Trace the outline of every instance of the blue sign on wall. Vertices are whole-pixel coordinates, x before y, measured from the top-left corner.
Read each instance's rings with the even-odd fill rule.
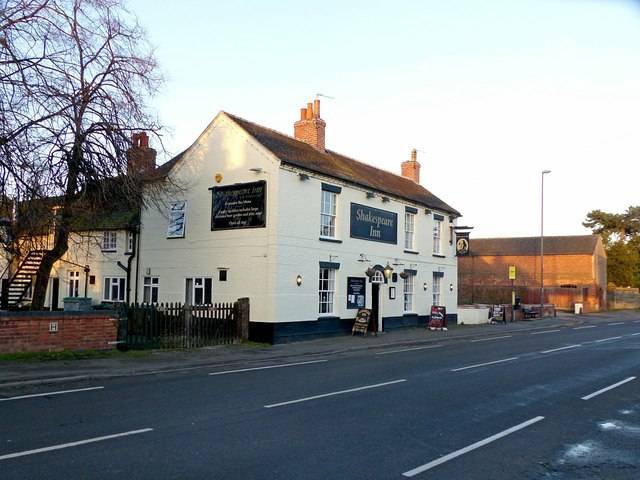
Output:
[[[397,214],[392,212],[382,210],[358,204],[351,203],[350,230],[350,237],[373,241],[388,243],[397,244]]]

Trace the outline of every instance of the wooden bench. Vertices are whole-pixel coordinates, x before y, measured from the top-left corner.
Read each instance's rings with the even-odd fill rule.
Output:
[[[537,309],[533,307],[522,307],[523,314],[523,318],[527,319],[530,318],[536,318],[538,314],[538,309]]]

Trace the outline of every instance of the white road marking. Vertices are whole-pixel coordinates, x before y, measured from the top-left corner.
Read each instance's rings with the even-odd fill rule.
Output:
[[[494,340],[508,338],[512,337],[512,335],[503,335],[505,336],[494,337],[483,339],[472,340],[471,343],[481,342]]]
[[[603,339],[593,341],[595,342],[593,343],[598,343],[608,341],[622,338],[622,336],[617,336],[615,337],[611,337]]]
[[[76,389],[63,391],[57,391],[45,393],[26,395],[19,396],[6,398],[0,398],[0,401],[7,401],[23,399],[41,397],[57,395],[73,393],[83,392],[101,389],[105,387],[100,386],[98,387],[93,387],[80,389]]]
[[[211,376],[228,374],[262,370],[280,368],[296,366],[318,363],[328,362],[325,360],[314,360],[316,361],[311,361],[294,363],[277,365],[273,365],[261,367],[257,367],[241,369],[224,371],[220,372],[209,373]]]
[[[267,405],[264,406],[264,408],[271,408],[289,405],[328,397],[333,396],[349,393],[361,391],[369,389],[381,387],[399,383],[407,381],[405,379],[401,379],[399,380],[393,381],[366,386],[323,394],[279,403]]]
[[[4,455],[0,456],[0,461],[19,457],[31,455],[53,451],[78,446],[113,439],[131,435],[139,434],[153,431],[152,427],[143,429],[136,430],[117,434],[99,437],[73,442],[47,447]]]
[[[382,355],[398,353],[413,351],[426,349],[430,349],[442,347],[444,345],[432,345],[428,346],[425,346],[412,348],[408,348],[399,350],[388,351],[382,352],[377,353],[377,355]]]
[[[616,383],[610,386],[597,391],[584,397],[581,398],[584,400],[588,400],[596,396],[606,392],[631,381],[635,380],[636,378],[637,377],[633,376],[621,381]]]
[[[587,329],[592,328],[596,328],[596,326],[594,325],[589,325],[587,326],[575,327],[574,330]]]
[[[551,333],[558,332],[561,330],[557,329],[555,330],[543,331],[539,332],[535,332],[529,333],[532,335],[537,335]]]
[[[518,359],[520,357],[512,357],[506,359],[498,360],[490,362],[463,367],[450,370],[451,372],[455,372],[464,370],[469,369],[476,368],[489,365],[501,363],[510,361]]]
[[[582,346],[579,344],[575,345],[572,345],[558,348],[544,351],[540,352],[544,354],[548,353],[551,353],[568,349],[576,348]]]
[[[627,322],[616,322],[614,323],[607,323],[606,325],[612,326],[617,325],[623,325]]]
[[[412,477],[435,467],[448,461],[500,439],[534,424],[546,418],[542,416],[538,416],[520,424],[503,431],[497,434],[480,441],[461,449],[444,456],[438,459],[403,473],[402,475],[406,477]]]
[[[632,336],[635,336],[640,335],[640,333],[633,333]]]

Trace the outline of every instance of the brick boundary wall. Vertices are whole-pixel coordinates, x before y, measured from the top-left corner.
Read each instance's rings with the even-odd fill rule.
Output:
[[[50,352],[98,350],[112,349],[116,347],[118,324],[118,317],[113,311],[97,312],[0,312],[0,353]]]

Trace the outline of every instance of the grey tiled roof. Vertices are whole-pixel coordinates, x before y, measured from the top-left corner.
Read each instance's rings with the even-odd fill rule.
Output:
[[[330,150],[320,150],[302,141],[268,128],[261,126],[225,112],[226,115],[230,118],[284,163],[304,170],[329,176],[367,189],[405,199],[420,205],[458,216],[460,213],[426,189],[411,180],[340,154]]]
[[[459,212],[426,189],[420,185],[406,178],[329,150],[322,151],[302,141],[268,128],[259,125],[228,113],[222,112],[276,157],[284,164],[312,173],[320,174],[341,181],[359,186],[364,189],[379,193],[404,199],[412,203],[448,214],[460,216]],[[188,150],[186,150],[159,167],[155,173],[155,178],[160,178],[168,174],[171,169],[178,163]]]
[[[474,256],[515,256],[540,255],[540,237],[513,237],[511,238],[470,238],[470,246],[469,255]],[[591,255],[595,252],[600,235],[583,235],[581,236],[544,236],[544,255]]]

